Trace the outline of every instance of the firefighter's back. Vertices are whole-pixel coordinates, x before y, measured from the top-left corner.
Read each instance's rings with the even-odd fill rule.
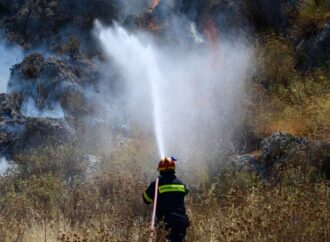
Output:
[[[159,197],[157,209],[157,217],[160,218],[169,213],[176,213],[180,214],[185,215],[186,211],[184,203],[184,198],[188,191],[187,187],[175,176],[174,172],[170,172],[161,175],[159,179],[159,187],[158,191],[159,193]]]

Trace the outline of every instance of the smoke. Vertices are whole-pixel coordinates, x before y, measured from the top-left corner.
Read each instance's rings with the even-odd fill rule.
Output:
[[[20,47],[8,44],[4,39],[0,40],[0,51],[1,55],[0,60],[0,93],[6,93],[7,91],[7,87],[8,81],[10,77],[10,70],[11,66],[22,61],[23,57],[24,57],[23,52],[23,51]]]
[[[64,112],[60,104],[56,102],[52,103],[53,108],[46,108],[42,110],[41,110],[37,107],[33,98],[29,97],[27,100],[22,103],[21,113],[26,117],[43,118],[44,118],[64,119]]]
[[[147,6],[152,6],[152,0],[138,0],[140,1],[132,0],[115,0],[116,9],[118,9],[121,16],[120,17],[124,18],[128,16],[134,15],[138,15],[142,13],[147,10]]]
[[[0,176],[1,176],[7,171],[10,166],[6,158],[4,157],[3,156],[0,160]]]
[[[125,90],[122,94],[122,99],[127,101],[125,107],[133,119],[148,128],[153,128],[159,148],[160,155],[169,155],[174,154],[185,160],[198,159],[196,158],[210,159],[218,154],[220,147],[230,144],[233,131],[241,123],[242,112],[240,104],[244,96],[244,88],[245,80],[249,78],[251,54],[249,47],[244,40],[238,39],[222,40],[214,44],[188,48],[177,47],[175,43],[159,44],[151,37],[136,33],[130,33],[122,27],[116,24],[112,27],[107,28],[98,24],[98,37],[110,62],[114,62],[120,72],[122,80],[125,84]]]

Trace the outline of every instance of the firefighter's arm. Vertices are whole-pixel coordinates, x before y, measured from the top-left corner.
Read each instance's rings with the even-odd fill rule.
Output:
[[[152,182],[147,189],[143,194],[143,199],[146,204],[149,204],[153,203],[154,196],[155,182]]]

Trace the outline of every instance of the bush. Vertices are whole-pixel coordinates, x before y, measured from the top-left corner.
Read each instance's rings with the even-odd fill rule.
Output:
[[[298,18],[296,24],[296,34],[300,37],[307,37],[323,28],[325,23],[330,20],[330,4],[328,0],[303,0],[301,5],[299,9]]]
[[[294,48],[291,42],[283,37],[274,34],[270,34],[265,36],[257,45],[257,63],[258,73],[257,80],[268,90],[278,89],[281,86],[287,87],[290,84],[296,73],[295,69]]]
[[[308,75],[296,75],[295,79],[291,80],[291,84],[286,88],[283,86],[279,86],[276,91],[270,92],[259,85],[253,87],[252,91],[253,95],[254,108],[248,118],[251,126],[258,136],[264,137],[278,131],[286,132],[294,135],[307,137],[318,140],[329,140],[329,130],[330,126],[329,117],[330,108],[328,104],[330,91],[327,79],[328,74],[321,71]]]
[[[301,136],[306,136],[313,139],[328,140],[330,124],[328,120],[329,109],[328,105],[330,90],[328,82],[330,75],[329,69],[317,69],[313,71],[302,73],[295,69],[295,56],[293,44],[285,38],[274,34],[263,36],[257,45],[257,65],[259,70],[252,83],[248,86],[250,89],[250,101],[253,105],[249,106],[247,121],[252,129],[258,137],[264,137],[278,131],[282,131]]]

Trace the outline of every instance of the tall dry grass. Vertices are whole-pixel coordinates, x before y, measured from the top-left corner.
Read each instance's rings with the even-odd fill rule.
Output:
[[[319,69],[307,72],[302,72],[297,69],[293,42],[289,40],[274,34],[268,34],[259,39],[261,40],[256,44],[257,54],[256,63],[258,67],[258,71],[253,82],[248,84],[249,95],[247,108],[248,112],[247,119],[254,132],[260,137],[265,137],[277,131],[282,131],[290,133],[294,135],[303,136],[318,140],[329,140],[330,128],[330,108],[329,104],[330,98],[330,72],[326,69]]]
[[[149,233],[151,210],[143,204],[141,194],[155,174],[146,173],[145,162],[133,159],[127,159],[119,154],[114,154],[110,157],[104,157],[97,162],[92,170],[88,170],[81,176],[66,178],[56,173],[47,173],[36,176],[21,176],[16,173],[4,175],[0,180],[0,241],[25,241],[29,242],[48,241],[63,241],[67,242],[90,241],[146,241]],[[330,185],[313,167],[301,169],[297,166],[284,168],[277,172],[277,183],[269,184],[266,180],[262,180],[252,173],[237,171],[228,164],[224,166],[219,166],[217,172],[213,171],[208,180],[204,180],[191,189],[191,193],[187,198],[187,210],[192,223],[187,235],[187,241],[330,241]],[[163,241],[165,231],[159,230],[158,241]],[[133,148],[137,144],[126,144],[131,146],[137,158],[140,151]],[[189,178],[179,172],[179,176],[184,180]]]

